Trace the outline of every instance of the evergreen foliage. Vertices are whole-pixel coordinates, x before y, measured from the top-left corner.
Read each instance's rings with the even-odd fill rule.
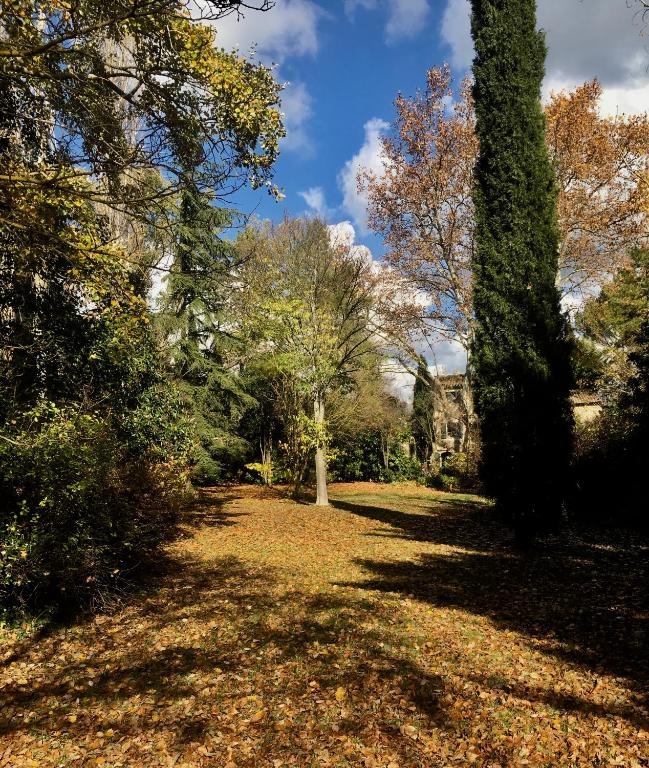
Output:
[[[571,416],[568,396],[571,384],[570,344],[556,283],[558,266],[557,190],[544,139],[544,121],[540,99],[546,52],[543,36],[536,28],[535,0],[473,0],[472,31],[476,47],[474,97],[480,150],[475,172],[476,244],[474,260],[475,287],[474,304],[476,323],[472,362],[482,436],[482,475],[486,488],[512,523],[519,539],[528,541],[537,530],[558,522],[569,465],[571,442]]]
[[[649,457],[649,319],[649,250],[639,250],[631,254],[629,267],[620,271],[602,290],[598,297],[589,300],[578,318],[578,325],[584,336],[584,343],[596,345],[602,361],[602,372],[598,382],[604,405],[603,413],[597,420],[579,431],[575,465],[576,484],[574,506],[580,516],[618,523],[622,521],[647,524],[644,483]]]
[[[422,462],[428,461],[431,455],[435,439],[434,424],[434,405],[433,382],[426,362],[423,358],[419,360],[413,393],[413,403],[411,419],[411,427],[414,440],[417,458]]]
[[[641,331],[649,312],[649,250],[636,250],[631,253],[628,266],[618,272],[614,279],[605,285],[597,297],[588,301],[576,321],[581,331],[604,349],[612,351],[617,349],[627,354],[631,353],[637,346],[641,337]]]
[[[199,484],[213,484],[227,478],[234,467],[243,467],[249,451],[248,443],[237,435],[237,427],[244,412],[252,403],[228,361],[236,344],[228,327],[225,309],[234,278],[237,256],[234,246],[220,237],[223,228],[231,224],[232,216],[228,211],[214,206],[207,195],[188,190],[183,193],[176,230],[177,238],[173,262],[162,299],[159,323],[168,352],[170,376],[182,394],[185,411],[194,424],[195,438],[192,459],[192,479]]]

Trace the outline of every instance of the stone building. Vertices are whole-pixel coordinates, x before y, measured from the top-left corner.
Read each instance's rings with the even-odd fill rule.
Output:
[[[453,453],[467,450],[467,425],[473,416],[465,374],[452,374],[435,377],[433,380],[438,396],[434,398],[435,412],[432,419],[435,437],[432,456],[433,461],[443,463],[444,458]],[[599,416],[602,410],[602,402],[597,394],[586,391],[574,391],[571,395],[571,399],[575,421],[578,425],[591,422]]]

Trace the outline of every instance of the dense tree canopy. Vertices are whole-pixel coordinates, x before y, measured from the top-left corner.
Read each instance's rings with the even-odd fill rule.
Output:
[[[228,218],[213,205],[241,184],[267,185],[283,131],[278,100],[280,89],[269,69],[216,47],[214,27],[191,16],[183,2],[133,0],[109,4],[81,0],[71,3],[3,3],[0,19],[0,302],[1,381],[0,538],[10,556],[0,573],[0,597],[4,603],[71,602],[95,598],[168,537],[182,495],[188,463],[198,464],[206,441],[212,453],[233,413],[224,394],[239,395],[225,380],[218,354],[205,348],[221,295],[215,273],[228,272],[227,251],[210,230]],[[171,263],[166,316],[176,318],[176,327],[155,335],[148,298],[152,267]],[[202,15],[213,21],[245,4],[218,0],[203,6]],[[191,387],[194,404],[188,408],[187,393]]]

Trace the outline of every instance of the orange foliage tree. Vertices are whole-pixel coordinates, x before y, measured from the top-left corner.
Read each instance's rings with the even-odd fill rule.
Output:
[[[434,335],[457,339],[468,349],[471,335],[471,262],[474,244],[473,170],[478,149],[470,82],[465,79],[455,101],[450,68],[446,66],[428,70],[426,89],[409,99],[399,94],[395,103],[397,113],[392,133],[382,138],[384,172],[379,175],[363,169],[358,176],[359,188],[367,191],[369,227],[383,236],[387,249],[386,260],[414,291],[427,293],[430,301],[422,320]],[[564,294],[587,292],[608,279],[625,263],[630,249],[645,245],[649,239],[649,122],[647,116],[601,116],[598,108],[603,89],[595,79],[570,92],[553,93],[546,109],[547,139],[559,186],[559,217],[561,240],[559,280]]]
[[[649,123],[646,114],[638,116],[601,116],[598,107],[602,94],[601,85],[594,79],[571,92],[554,94],[546,108],[547,140],[551,155],[554,159],[559,190],[558,210],[561,234],[560,259],[562,288],[572,291],[587,290],[608,280],[627,261],[630,250],[645,245],[649,236],[649,188],[646,181],[649,168]]]

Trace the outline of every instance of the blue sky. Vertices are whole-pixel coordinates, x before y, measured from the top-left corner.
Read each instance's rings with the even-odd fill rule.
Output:
[[[357,243],[368,245],[376,257],[383,252],[381,241],[365,229],[365,200],[355,192],[355,176],[360,165],[381,169],[379,138],[394,117],[393,101],[399,90],[408,96],[424,85],[426,69],[449,61],[458,79],[470,68],[472,49],[469,32],[468,0],[278,0],[272,9],[264,13],[249,11],[241,21],[232,15],[217,25],[218,40],[225,48],[239,48],[243,54],[255,43],[259,60],[276,65],[278,79],[289,83],[282,98],[288,132],[274,178],[287,197],[279,204],[263,192],[241,192],[234,201],[239,210],[275,220],[288,213],[318,212],[332,223],[352,222]],[[604,88],[601,111],[633,113],[649,111],[649,51],[638,12],[638,0],[538,0],[539,24],[545,29],[549,50],[544,92],[571,88],[597,76]],[[462,368],[462,354],[447,345],[438,354],[448,371]]]
[[[250,39],[258,42],[260,57],[265,61],[279,61],[278,78],[290,83],[285,92],[289,134],[276,169],[276,181],[287,197],[278,205],[263,194],[239,196],[238,203],[249,210],[253,205],[262,217],[279,218],[286,210],[295,215],[312,209],[307,200],[331,221],[351,220],[356,228],[358,240],[367,244],[377,253],[381,250],[380,241],[365,231],[362,225],[362,201],[352,201],[354,169],[348,163],[366,146],[365,156],[370,163],[378,150],[377,137],[393,117],[393,100],[399,90],[411,94],[424,83],[427,68],[450,57],[452,48],[441,39],[440,30],[444,7],[421,0],[400,3],[402,7],[411,6],[406,16],[396,23],[389,3],[336,1],[331,3],[297,2],[280,2],[267,14],[249,13],[243,21],[227,24],[227,43],[238,42],[244,52]],[[272,16],[293,26],[286,35],[263,28]],[[347,200],[344,193],[342,173],[347,185]]]

